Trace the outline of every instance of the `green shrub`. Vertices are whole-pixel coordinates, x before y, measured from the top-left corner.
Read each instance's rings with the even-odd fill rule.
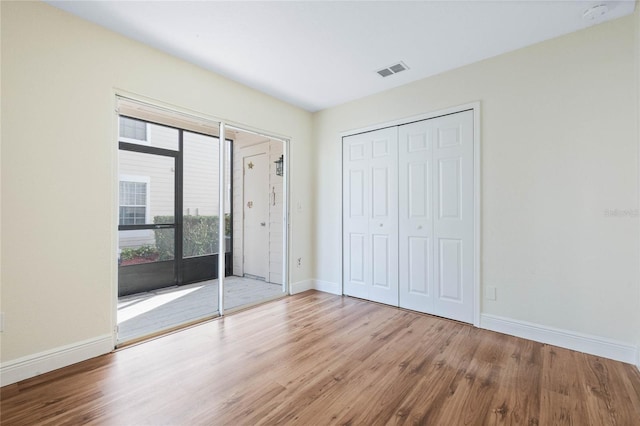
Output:
[[[141,257],[149,258],[158,254],[158,250],[156,248],[149,245],[144,245],[137,248],[122,248],[120,255],[121,260],[128,260]]]
[[[218,216],[201,216],[185,215],[183,218],[183,256],[187,257],[213,254],[218,252]],[[167,260],[174,259],[174,233],[166,231],[166,229],[155,230],[156,245],[159,255],[159,260]],[[154,216],[154,224],[173,223],[174,219],[173,216]],[[230,236],[232,224],[230,215],[225,215],[225,229],[226,235]]]

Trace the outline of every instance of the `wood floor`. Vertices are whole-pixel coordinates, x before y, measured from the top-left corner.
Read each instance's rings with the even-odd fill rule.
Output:
[[[473,425],[640,425],[640,374],[634,366],[479,329],[459,323],[354,299],[311,291],[283,299],[25,381],[1,389],[1,416],[3,425],[92,424],[117,425],[175,425],[334,424],[357,425],[382,424]]]

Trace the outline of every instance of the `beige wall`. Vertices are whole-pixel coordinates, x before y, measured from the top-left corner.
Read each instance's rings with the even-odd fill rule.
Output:
[[[116,150],[115,89],[121,89],[204,114],[291,137],[291,259],[303,258],[301,268],[292,268],[291,283],[313,278],[334,283],[341,283],[341,233],[340,132],[478,100],[482,101],[482,284],[498,287],[496,302],[483,301],[483,312],[545,325],[640,344],[639,223],[638,217],[605,217],[606,209],[638,209],[638,123],[640,119],[640,87],[634,62],[640,55],[640,14],[604,24],[315,114],[310,114],[40,3],[1,2],[1,177],[0,310],[6,314],[0,357],[3,363],[111,333],[116,277]]]
[[[634,326],[640,318],[639,281],[639,217],[605,217],[608,209],[632,210],[638,207],[638,129],[637,76],[634,69],[636,17],[627,17],[484,61],[321,112],[313,116],[317,167],[315,194],[316,276],[319,280],[341,283],[341,132],[480,100],[481,104],[482,169],[481,284],[497,287],[497,301],[482,301],[482,312],[521,321],[609,338],[635,345],[638,336]]]
[[[291,137],[291,200],[308,207],[312,188],[311,114],[108,31],[39,2],[2,2],[1,27],[2,55],[2,300],[0,309],[7,315],[0,356],[4,362],[58,348],[111,333],[116,280],[116,148],[115,89],[120,89],[193,111]],[[291,257],[311,257],[311,208],[291,212]],[[312,270],[306,265],[292,271],[291,282],[310,279]]]
[[[3,205],[1,189],[3,184],[2,175],[2,128],[2,109],[0,104],[0,315],[2,315],[2,305],[3,307],[2,298],[3,300],[2,291],[2,275],[1,270],[2,264],[2,243],[1,245],[2,237],[2,207]],[[1,52],[2,40],[1,27],[0,30],[0,82],[2,81],[2,57]],[[3,345],[3,334],[4,333],[0,332],[0,349]],[[0,4],[0,24],[2,21],[2,8]],[[0,100],[2,99],[2,86],[0,83]],[[1,352],[0,354],[0,362],[2,361]]]

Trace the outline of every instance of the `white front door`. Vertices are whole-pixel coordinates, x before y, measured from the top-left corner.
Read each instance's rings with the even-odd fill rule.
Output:
[[[466,322],[473,323],[473,279],[474,239],[473,220],[474,216],[473,191],[474,176],[473,165],[473,111],[468,111],[409,124],[399,127],[400,203],[399,207],[400,291],[400,306]]]
[[[345,138],[343,144],[344,171],[343,180],[343,224],[345,232],[343,237],[344,263],[344,294],[398,306],[398,239],[397,142],[397,128],[390,128],[356,135]]]
[[[254,155],[243,157],[243,207],[244,229],[243,235],[244,263],[243,274],[262,279],[267,279],[269,255],[268,251],[269,195],[269,166],[267,152]]]

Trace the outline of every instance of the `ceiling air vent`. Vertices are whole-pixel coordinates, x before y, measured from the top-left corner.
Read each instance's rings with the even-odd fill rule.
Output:
[[[378,74],[383,77],[387,77],[394,74],[401,72],[408,69],[408,67],[402,62],[398,62],[400,63],[395,64],[383,69],[377,71]]]

